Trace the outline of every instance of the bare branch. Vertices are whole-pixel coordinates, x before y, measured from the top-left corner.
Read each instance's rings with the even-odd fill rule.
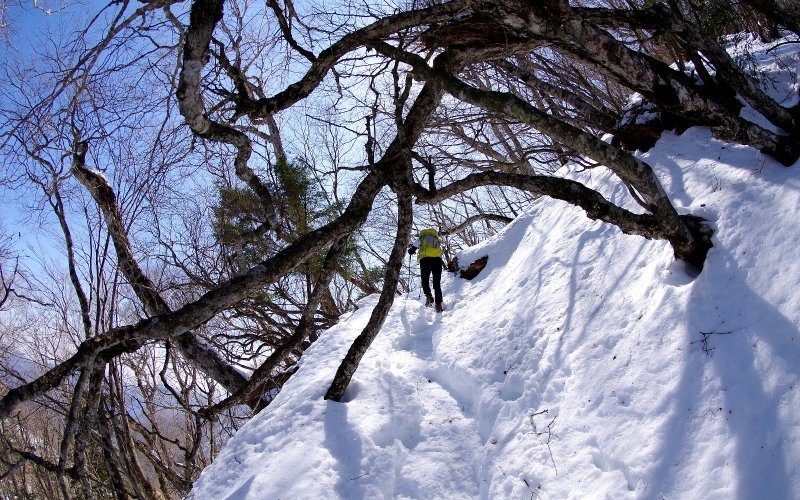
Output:
[[[496,214],[477,214],[469,217],[460,224],[454,227],[445,229],[441,231],[441,235],[450,235],[459,233],[477,221],[484,220],[488,220],[500,222],[507,224],[514,220],[510,217]]]
[[[245,401],[259,398],[267,381],[271,378],[274,370],[289,354],[300,346],[310,333],[313,317],[319,306],[323,292],[329,285],[337,268],[340,259],[346,250],[349,235],[334,242],[328,251],[314,289],[311,295],[292,336],[273,352],[251,376],[247,384],[238,391],[205,412],[207,414],[213,415],[235,404]]]

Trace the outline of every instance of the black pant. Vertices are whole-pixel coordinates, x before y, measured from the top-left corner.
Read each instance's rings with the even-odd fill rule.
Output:
[[[442,261],[440,257],[425,257],[420,260],[420,269],[421,273],[422,287],[426,297],[430,298],[431,296],[429,281],[431,274],[433,275],[433,286],[435,294],[435,302],[437,305],[442,303],[442,294],[440,284],[443,266],[442,265]]]

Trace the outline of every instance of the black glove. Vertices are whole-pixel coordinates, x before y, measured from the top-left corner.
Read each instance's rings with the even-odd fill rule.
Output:
[[[410,245],[408,248],[408,254],[411,255],[415,254],[417,249],[418,248],[413,245]]]

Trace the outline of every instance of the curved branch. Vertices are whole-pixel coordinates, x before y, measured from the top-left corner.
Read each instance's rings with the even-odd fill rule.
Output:
[[[664,231],[652,214],[635,214],[608,201],[599,193],[578,182],[556,177],[536,175],[528,175],[500,172],[481,172],[471,174],[446,186],[439,188],[434,194],[417,185],[415,192],[417,203],[426,204],[437,203],[456,195],[483,186],[506,186],[568,202],[583,209],[589,218],[613,224],[619,227],[624,233],[638,235],[650,239],[665,239]]]
[[[404,29],[445,21],[468,8],[465,0],[454,0],[422,9],[408,11],[388,16],[348,34],[321,52],[314,60],[311,66],[302,78],[274,96],[254,100],[243,98],[238,101],[237,114],[246,114],[252,118],[266,117],[278,111],[285,109],[306,97],[320,84],[327,73],[342,56],[362,46],[365,40],[380,39]]]
[[[437,81],[452,95],[463,101],[484,109],[512,117],[533,127],[569,148],[604,164],[624,181],[634,186],[643,197],[658,223],[663,229],[662,236],[669,240],[677,258],[685,260],[701,270],[708,248],[705,243],[696,241],[692,232],[677,212],[650,166],[632,155],[611,145],[588,133],[547,114],[511,93],[480,90],[465,83],[452,74],[439,68],[432,68],[420,57],[382,42],[368,44],[379,52],[410,65],[415,73],[426,79]]]
[[[313,62],[316,58],[313,53],[302,47],[296,41],[293,36],[288,22],[276,0],[267,0],[267,5],[273,10],[284,38],[289,45],[308,60]]]
[[[507,224],[511,222],[514,218],[496,214],[478,214],[467,218],[467,219],[453,228],[447,229],[441,231],[441,235],[450,235],[459,233],[477,221],[484,220],[488,220],[500,222]]]
[[[190,25],[186,33],[183,54],[183,62],[176,94],[180,112],[193,132],[203,138],[227,144],[233,146],[237,152],[234,164],[237,176],[256,193],[265,209],[272,230],[279,231],[274,199],[268,188],[247,164],[252,153],[252,145],[250,139],[242,132],[232,127],[218,123],[208,118],[201,92],[201,74],[207,60],[211,38],[217,23],[222,19],[224,0],[194,0],[190,13]]]
[[[87,141],[77,141],[74,147],[71,171],[74,176],[89,192],[103,214],[109,234],[114,244],[120,269],[144,307],[147,314],[152,315],[162,314],[169,311],[168,305],[156,290],[155,286],[140,268],[134,256],[122,219],[113,189],[108,184],[102,175],[87,168],[85,162],[88,146]]]

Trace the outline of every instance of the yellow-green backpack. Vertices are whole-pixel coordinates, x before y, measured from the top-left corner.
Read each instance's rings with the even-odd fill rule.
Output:
[[[420,246],[418,254],[418,260],[427,257],[441,257],[442,255],[441,243],[437,232],[432,229],[424,229],[418,233]]]

